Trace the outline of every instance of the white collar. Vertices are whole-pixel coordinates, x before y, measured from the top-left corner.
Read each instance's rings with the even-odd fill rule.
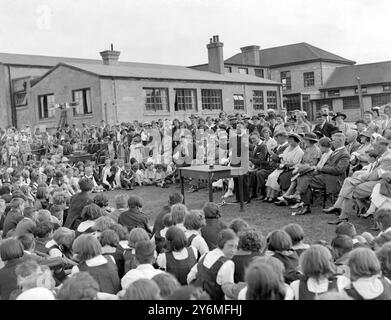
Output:
[[[334,152],[341,150],[345,148],[345,146],[342,146],[334,150]]]

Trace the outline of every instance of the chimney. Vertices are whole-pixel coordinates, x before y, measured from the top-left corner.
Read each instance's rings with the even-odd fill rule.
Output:
[[[260,46],[256,45],[252,45],[248,46],[240,48],[242,53],[243,59],[243,63],[246,65],[256,65],[256,66],[260,65]]]
[[[217,73],[222,74],[224,74],[224,66],[223,47],[223,43],[219,41],[219,37],[218,35],[214,35],[211,39],[210,37],[210,42],[207,46],[208,52],[208,71]]]
[[[120,51],[114,51],[113,48],[113,44],[111,44],[111,50],[108,50],[100,52],[103,62],[104,65],[117,65],[118,63],[119,58],[120,54]]]

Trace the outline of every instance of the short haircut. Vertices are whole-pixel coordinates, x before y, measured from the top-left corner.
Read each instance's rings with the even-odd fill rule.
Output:
[[[389,229],[387,228],[391,227],[391,210],[389,209],[380,209],[375,212],[374,215],[375,222],[381,223],[384,229]]]
[[[115,223],[109,227],[109,229],[114,230],[118,235],[120,240],[127,240],[128,238],[128,229],[124,226],[121,225],[117,223]]]
[[[168,229],[165,236],[166,241],[166,245],[168,252],[175,251],[179,251],[186,247],[187,247],[187,239],[185,234],[183,230],[177,227],[173,226],[169,228]]]
[[[58,245],[62,245],[71,250],[73,242],[75,239],[75,233],[74,231],[64,227],[60,227],[55,231],[53,235],[53,239]]]
[[[143,241],[139,241],[136,245],[135,249],[136,257],[137,261],[141,264],[150,264],[154,261],[155,249],[155,244],[149,240],[145,240]]]
[[[57,300],[95,300],[100,289],[98,282],[87,272],[78,272],[71,277],[65,280],[59,291],[57,295]]]
[[[34,214],[36,211],[36,209],[32,207],[25,207],[23,211],[23,216],[29,218],[34,218]]]
[[[18,236],[17,240],[19,240],[22,244],[24,248],[24,250],[28,250],[34,247],[35,241],[33,234],[29,233],[26,233],[19,236]]]
[[[268,249],[271,251],[283,251],[291,249],[292,245],[292,241],[288,233],[283,230],[276,230],[272,232],[268,235],[267,241]]]
[[[96,237],[92,235],[86,235],[80,235],[74,242],[72,248],[73,252],[76,253],[81,263],[82,262],[83,262],[99,255],[103,252],[102,251],[101,245]]]
[[[345,143],[346,139],[345,135],[342,133],[335,133],[331,135],[339,139],[344,143]]]
[[[245,251],[255,252],[260,253],[265,246],[265,239],[259,231],[253,230],[249,229],[251,230],[246,230],[238,232],[239,241],[238,245],[238,249],[241,249]]]
[[[107,229],[111,228],[115,223],[113,219],[108,216],[100,216],[100,217],[96,219],[94,224],[93,229],[96,231],[102,232]]]
[[[344,234],[340,234],[333,238],[331,242],[331,245],[333,249],[338,251],[339,252],[343,255],[349,252],[353,249],[353,239],[350,237]]]
[[[130,284],[126,290],[123,300],[161,300],[160,293],[160,289],[158,285],[152,280],[146,279],[139,279]]]
[[[99,236],[99,241],[102,247],[107,245],[113,247],[117,247],[117,246],[119,243],[119,238],[117,233],[113,230],[107,229],[108,230],[104,230]]]
[[[246,271],[245,278],[247,285],[246,300],[283,300],[285,297],[285,292],[283,284],[280,278],[270,265],[263,263],[255,262],[257,263],[251,263],[249,267]]]
[[[43,209],[42,209],[38,211],[35,218],[38,224],[39,223],[46,222],[50,222],[51,220],[51,215],[50,211]]]
[[[184,198],[182,194],[178,193],[174,193],[169,196],[169,204],[172,205],[179,203],[183,203]]]
[[[45,238],[49,236],[49,235],[53,230],[53,224],[50,222],[45,222],[47,221],[40,223],[37,224],[35,229],[34,231],[34,235],[38,238]]]
[[[319,143],[318,141],[319,146],[327,148],[331,148],[331,142],[330,138],[326,137],[321,137],[323,138],[319,139]]]
[[[126,208],[127,204],[127,200],[125,195],[123,194],[118,194],[120,195],[116,195],[114,199],[115,205],[117,209]]]
[[[90,179],[86,178],[83,178],[78,181],[79,187],[82,192],[86,192],[90,191],[94,188],[94,184],[93,183]]]
[[[198,230],[205,226],[206,224],[204,213],[202,210],[191,210],[190,212],[185,215],[184,223],[184,227],[188,230]]]
[[[93,203],[87,205],[83,208],[81,213],[81,217],[84,221],[87,220],[95,220],[102,216],[102,210],[97,204]]]
[[[160,294],[163,300],[167,298],[178,289],[182,286],[180,285],[179,281],[176,278],[176,277],[171,274],[167,272],[163,272],[154,276],[152,279],[158,286],[160,290]]]
[[[363,277],[370,277],[381,273],[381,266],[379,261],[377,258],[375,253],[371,249],[360,247],[362,248],[357,248],[350,252],[349,257],[348,266],[350,269],[350,276],[352,281],[356,280]]]
[[[6,261],[15,259],[20,258],[24,255],[24,249],[22,243],[16,239],[10,238],[11,239],[6,239],[0,242],[0,256],[2,261]]]
[[[59,220],[61,220],[63,219],[63,215],[64,211],[63,206],[54,204],[56,205],[54,205],[51,206],[50,211],[51,215],[55,217]]]
[[[99,194],[98,194],[93,198],[93,202],[101,208],[108,206],[109,202],[108,198],[103,194],[101,193]]]
[[[151,239],[145,229],[141,228],[133,228],[130,232],[128,236],[128,243],[129,247],[135,248],[136,244],[140,241],[145,241]]]
[[[217,240],[217,246],[218,248],[223,249],[225,245],[228,241],[237,239],[237,237],[233,230],[232,230],[228,228],[226,229],[224,229],[219,232]]]
[[[163,226],[168,228],[169,227],[173,225],[173,222],[171,213],[168,213],[164,215],[162,220],[163,224]],[[186,221],[186,216],[185,219]]]
[[[383,276],[384,275],[390,275],[391,273],[391,242],[388,242],[383,245],[380,249],[376,251],[376,255],[380,263]]]
[[[300,257],[299,264],[302,272],[306,277],[311,278],[315,278],[317,281],[324,277],[327,278],[333,274],[332,263],[332,256],[330,251],[325,247],[319,244],[315,244],[303,252]]]
[[[255,263],[264,263],[271,266],[274,271],[279,275],[279,277],[283,283],[285,281],[284,279],[285,267],[283,263],[278,259],[270,255],[264,255],[262,256],[254,257],[252,261],[250,262]]]
[[[128,207],[130,208],[134,208],[138,207],[139,208],[143,207],[142,199],[139,197],[134,195],[130,195],[128,199]]]
[[[25,201],[23,199],[19,198],[13,198],[10,203],[10,205],[9,205],[11,209],[19,209],[20,206],[24,204]]]
[[[263,134],[267,132],[268,133],[271,135],[271,131],[269,127],[264,127],[263,129],[262,127],[261,133]]]
[[[335,233],[338,235],[346,235],[352,238],[357,235],[357,233],[355,227],[352,223],[348,222],[343,222],[337,226],[336,229]]]
[[[305,235],[303,229],[299,224],[293,223],[286,225],[283,229],[290,237],[292,241],[292,245],[298,244],[299,243],[303,240]]]
[[[229,226],[230,230],[231,229],[237,234],[241,231],[242,231],[249,228],[249,224],[244,220],[240,218],[239,218],[232,220]]]
[[[183,223],[184,221],[185,216],[188,212],[186,205],[180,204],[179,203],[174,205],[171,208],[171,214],[174,225],[176,224]]]

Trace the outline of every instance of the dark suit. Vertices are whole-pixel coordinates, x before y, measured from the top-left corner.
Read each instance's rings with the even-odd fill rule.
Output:
[[[259,169],[256,173],[257,179],[257,189],[260,190],[261,195],[264,196],[266,195],[266,181],[270,173],[274,171],[278,166],[280,162],[279,154],[280,156],[288,146],[287,142],[284,146],[279,145],[273,150],[275,154],[274,155],[270,155],[268,161],[264,163],[260,166],[260,171]]]
[[[149,235],[153,234],[149,227],[148,222],[148,217],[142,212],[135,211],[134,209],[129,209],[128,211],[122,212],[120,216],[119,215],[118,223],[126,227],[129,231],[133,229],[134,228],[143,228]]]
[[[81,215],[81,213],[84,207],[89,204],[93,202],[92,201],[88,192],[79,192],[71,197],[68,211],[68,215],[64,224],[64,227],[71,229],[75,229],[75,222]]]
[[[351,154],[357,150],[361,145],[357,140],[354,140],[353,142],[347,145],[346,144],[346,148],[349,154]]]
[[[311,199],[311,188],[324,189],[329,193],[338,194],[341,188],[346,177],[346,174],[349,163],[350,156],[346,148],[344,148],[333,152],[330,157],[325,164],[322,169],[320,169],[316,175],[313,175],[309,183],[306,181],[301,181],[301,179],[298,179],[298,184],[296,188],[296,192],[301,189],[305,189],[303,200],[306,204],[309,204]]]
[[[336,130],[338,130],[338,128],[332,124],[328,122],[327,122],[322,126],[321,124],[317,124],[314,129],[314,131],[318,131],[322,132],[323,135],[327,137],[331,138],[331,133]]]
[[[266,144],[262,142],[253,148],[255,149],[250,153],[250,156],[249,160],[254,164],[254,167],[255,171],[250,172],[250,186],[252,189],[252,194],[253,198],[257,197],[258,184],[257,181],[257,171],[266,165],[267,165],[268,161],[267,162],[268,156],[268,152]]]

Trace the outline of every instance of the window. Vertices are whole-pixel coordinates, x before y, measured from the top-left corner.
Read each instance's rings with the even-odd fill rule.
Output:
[[[202,109],[205,110],[221,110],[223,109],[222,100],[222,90],[217,90],[203,89],[201,90],[202,102]]]
[[[267,91],[267,108],[270,109],[277,109],[277,92],[275,91]]]
[[[27,105],[27,92],[23,91],[22,92],[18,92],[14,93],[14,101],[15,107],[23,106]]]
[[[42,95],[38,96],[38,107],[39,119],[46,119],[54,117],[54,94],[49,94],[45,95]]]
[[[329,108],[329,110],[333,110],[333,108],[332,99],[323,99],[325,100],[320,100],[316,101],[316,112],[317,112],[321,111],[321,107],[324,105],[327,105]]]
[[[234,101],[234,110],[244,110],[244,104],[245,106],[244,100],[244,96],[241,94],[235,94],[233,95]]]
[[[329,90],[328,93],[328,97],[332,97],[339,96],[340,94],[339,90]]]
[[[197,110],[197,106],[196,91],[195,89],[175,89],[175,94],[176,92],[175,99],[175,111],[180,111]]]
[[[284,101],[284,106],[287,111],[290,112],[294,110],[301,110],[301,103],[300,94],[295,94],[297,95],[291,95],[285,96]]]
[[[146,111],[169,111],[168,104],[168,89],[164,88],[143,88],[145,99],[145,107]]]
[[[255,73],[255,76],[259,77],[264,78],[264,70],[262,69],[256,69],[258,68],[254,69]]]
[[[310,87],[315,85],[314,72],[305,72],[303,75],[304,83],[304,87]]]
[[[343,109],[359,109],[360,107],[359,101],[359,97],[358,96],[354,96],[352,97],[344,97],[343,100]]]
[[[364,93],[362,94],[367,93],[367,87],[361,87],[361,92]],[[358,88],[355,88],[355,94],[358,94]]]
[[[92,113],[91,96],[91,90],[89,89],[79,89],[81,90],[76,90],[72,91],[72,96],[73,102],[77,102],[77,104],[73,109],[74,116],[75,115],[79,115],[90,114]]]
[[[391,84],[386,84],[384,85],[383,86],[383,91],[391,91]]]
[[[280,73],[281,77],[281,82],[283,86],[282,87],[283,90],[291,90],[291,72],[289,71],[285,71]]]
[[[383,93],[381,94],[371,95],[372,107],[381,106],[391,102],[391,94],[389,93]]]
[[[232,67],[228,66],[225,66],[224,69],[225,73],[232,73]]]
[[[264,98],[263,91],[258,90],[254,90],[253,93],[253,106],[254,110],[264,110]]]
[[[238,68],[240,74],[248,74],[248,68]]]

